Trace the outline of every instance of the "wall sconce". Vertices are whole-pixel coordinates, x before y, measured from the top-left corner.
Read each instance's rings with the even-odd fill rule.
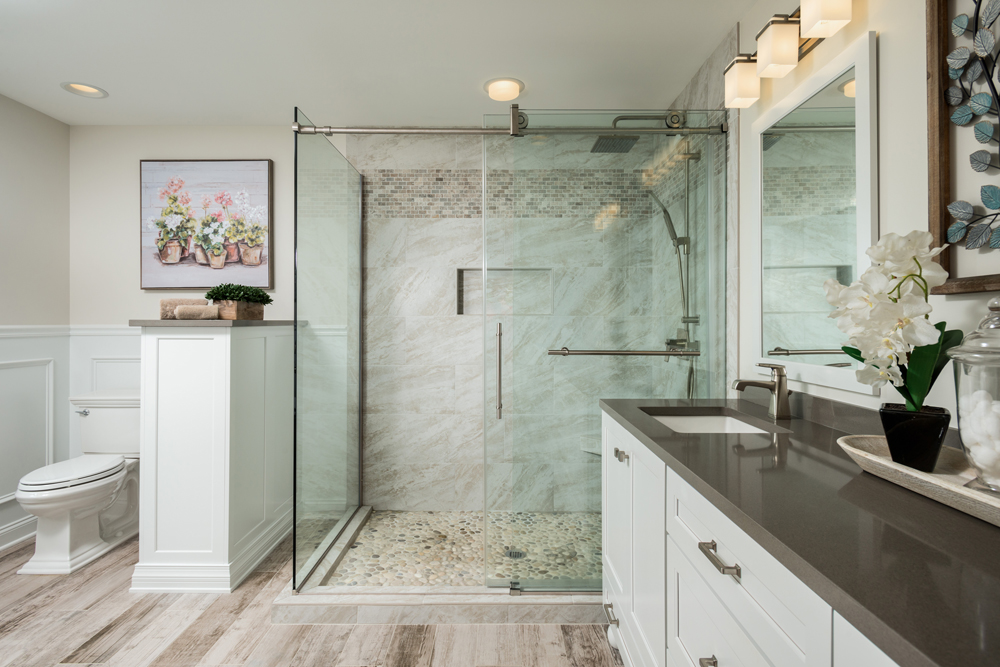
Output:
[[[736,57],[725,70],[725,108],[747,108],[754,104],[760,97],[760,81],[756,70],[757,64],[756,59],[753,55],[741,54]]]
[[[852,0],[801,0],[801,37],[806,38],[828,38],[832,36],[849,23],[852,17]]]
[[[790,17],[786,15],[775,15],[757,35],[758,50],[757,55],[757,76],[764,78],[782,78],[797,66],[799,57],[799,19]]]

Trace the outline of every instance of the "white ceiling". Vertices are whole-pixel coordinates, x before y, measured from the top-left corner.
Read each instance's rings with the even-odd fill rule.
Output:
[[[524,108],[648,109],[668,106],[754,0],[543,0],[353,0],[0,0],[0,93],[73,125],[139,125],[148,124],[265,125],[291,123],[296,104],[319,125],[480,125],[484,113],[503,113],[509,103],[492,102],[481,88],[486,80],[502,76],[517,77],[527,85],[517,102]],[[73,96],[59,87],[68,80],[100,86],[111,94],[106,100]]]

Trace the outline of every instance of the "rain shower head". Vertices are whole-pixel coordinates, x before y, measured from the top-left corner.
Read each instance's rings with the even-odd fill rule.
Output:
[[[677,247],[680,242],[678,236],[674,227],[672,219],[667,209],[664,205],[652,191],[647,192],[651,198],[658,204],[662,211],[669,236],[675,247]]]
[[[591,150],[591,153],[627,153],[638,142],[639,136],[599,136]]]

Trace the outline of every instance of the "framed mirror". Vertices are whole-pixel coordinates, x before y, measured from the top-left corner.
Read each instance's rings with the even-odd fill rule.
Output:
[[[831,277],[847,285],[870,265],[864,251],[878,239],[877,195],[877,104],[876,37],[874,32],[864,36],[820,68],[791,93],[754,121],[753,190],[755,219],[749,229],[755,243],[752,299],[756,362],[783,363],[791,380],[869,393],[872,389],[856,382],[857,364],[839,349],[847,339],[828,316],[832,308],[826,301],[823,283]]]

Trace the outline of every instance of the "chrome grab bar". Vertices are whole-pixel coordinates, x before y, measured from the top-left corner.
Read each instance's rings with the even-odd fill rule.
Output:
[[[572,350],[565,347],[555,350],[548,350],[548,355],[553,356],[573,356],[577,355],[600,356],[700,356],[700,350],[682,350],[678,349],[661,351],[651,350],[653,351],[603,350]]]
[[[613,604],[609,603],[605,603],[603,606],[604,612],[609,625],[619,626],[619,622],[617,618],[615,618],[612,612]]]
[[[813,349],[791,350],[779,347],[777,347],[767,352],[768,355],[779,356],[807,355],[847,354],[841,349],[832,350],[824,349]]]
[[[497,359],[496,378],[497,398],[496,409],[497,419],[502,419],[502,324],[498,322],[496,335],[497,345]]]
[[[708,542],[698,542],[698,549],[704,554],[718,571],[723,574],[733,576],[737,582],[741,582],[741,568],[738,564],[731,566],[726,565],[717,554],[717,543],[713,540]]]

